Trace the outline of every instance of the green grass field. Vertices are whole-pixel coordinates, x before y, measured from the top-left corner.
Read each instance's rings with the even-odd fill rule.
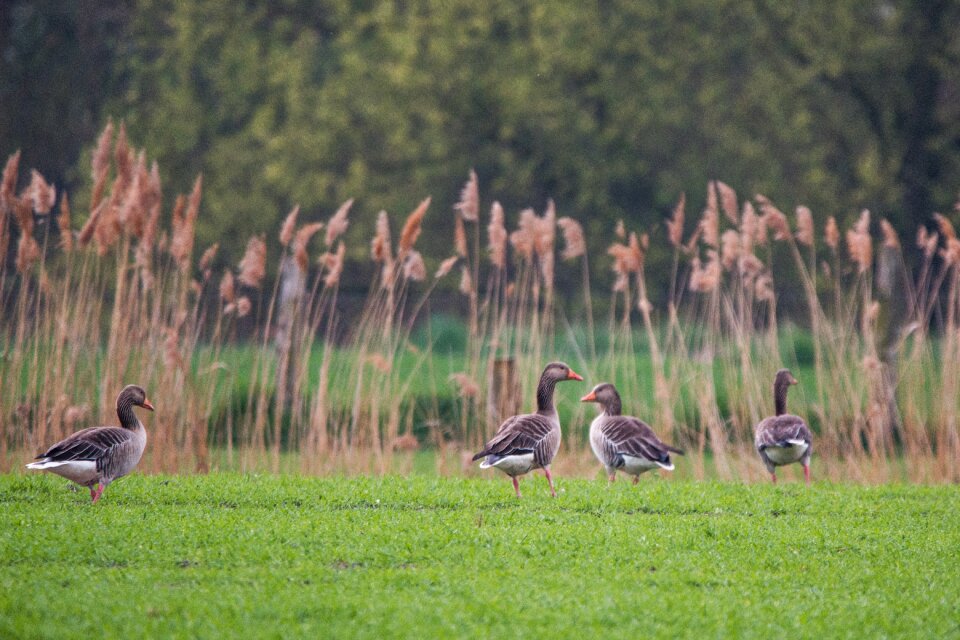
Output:
[[[41,475],[0,475],[0,638],[61,637],[527,637],[545,639],[576,637],[960,637],[960,494],[955,486],[753,485],[677,482],[648,477],[638,486],[559,478],[559,499],[549,499],[542,474],[523,480],[524,499],[517,501],[506,478],[454,479],[425,476],[347,479],[214,474],[176,477],[134,475],[112,484],[99,505],[90,505],[86,492],[70,493],[63,478]]]

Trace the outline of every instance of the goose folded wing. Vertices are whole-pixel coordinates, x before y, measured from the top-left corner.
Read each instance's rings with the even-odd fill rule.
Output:
[[[776,446],[782,447],[791,441],[799,440],[810,443],[811,439],[810,430],[801,417],[790,415],[782,415],[774,418],[770,418],[763,422],[756,436],[757,445],[760,449]]]
[[[533,452],[536,448],[552,430],[553,426],[547,418],[536,414],[515,416],[500,426],[496,435],[487,444],[483,450],[474,456],[473,461],[489,455],[493,455],[502,457]]]
[[[67,438],[54,445],[43,454],[37,457],[62,462],[84,460],[95,460],[105,455],[115,448],[131,440],[133,434],[129,430],[116,427],[92,427],[75,433]]]
[[[661,442],[651,428],[645,423],[638,419],[626,416],[618,416],[607,421],[602,430],[604,436],[611,442],[617,453],[654,461],[667,461],[671,448]]]

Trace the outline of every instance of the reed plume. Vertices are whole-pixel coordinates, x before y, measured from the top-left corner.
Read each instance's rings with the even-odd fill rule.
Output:
[[[478,221],[479,207],[479,191],[477,174],[472,168],[468,180],[461,191],[459,202],[453,207],[458,212],[464,221],[474,222]]]
[[[402,229],[398,245],[398,257],[402,257],[411,250],[420,235],[422,226],[422,221],[431,202],[431,198],[429,197],[422,201],[407,218]]]
[[[351,198],[344,202],[330,219],[327,224],[327,230],[325,239],[325,243],[328,248],[331,247],[338,237],[345,233],[349,225],[348,214],[355,200]]]
[[[584,255],[586,252],[586,245],[582,227],[577,221],[569,217],[562,217],[557,220],[557,224],[562,230],[564,241],[564,248],[561,254],[562,259],[567,260],[571,260]]]
[[[506,245],[508,237],[504,222],[504,212],[502,207],[499,202],[494,202],[491,208],[491,217],[490,222],[487,228],[488,234],[488,250],[491,263],[500,270],[505,269],[506,265]]]
[[[680,248],[683,243],[683,237],[685,213],[685,194],[681,193],[679,198],[673,210],[671,218],[667,220],[668,236],[670,244],[676,248]]]
[[[248,241],[245,253],[239,264],[240,273],[238,278],[241,283],[252,288],[259,288],[260,284],[266,273],[266,260],[267,252],[266,243],[263,237],[259,236],[253,236]]]
[[[297,220],[301,206],[297,203],[285,218],[280,230],[279,239],[282,246],[287,247],[293,238]]]

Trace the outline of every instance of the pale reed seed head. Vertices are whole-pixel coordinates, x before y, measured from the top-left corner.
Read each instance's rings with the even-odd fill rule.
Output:
[[[705,244],[716,249],[719,244],[719,212],[714,181],[708,182],[707,197],[707,202],[699,224],[703,232],[702,237]]]
[[[849,229],[846,233],[846,238],[847,248],[853,262],[857,264],[859,273],[862,274],[866,272],[870,269],[872,262],[872,241],[869,234],[860,233],[853,229]]]
[[[116,168],[116,176],[121,185],[124,187],[129,183],[132,178],[133,166],[132,151],[129,146],[126,132],[125,123],[121,123],[114,149],[114,160]]]
[[[506,245],[508,237],[505,226],[503,209],[499,202],[494,202],[491,208],[491,219],[487,228],[488,234],[488,250],[491,263],[496,267],[500,269],[504,269],[506,265]]]
[[[392,288],[395,283],[395,262],[392,258],[383,263],[381,270],[380,287],[385,290]]]
[[[237,318],[244,317],[249,314],[252,308],[252,304],[250,300],[247,296],[242,296],[237,300],[236,305]]]
[[[478,221],[479,211],[479,197],[478,178],[476,172],[471,169],[468,180],[462,189],[459,202],[453,207],[459,213],[463,220],[474,222]]]
[[[673,210],[672,217],[666,221],[669,241],[675,248],[681,248],[684,228],[685,212],[685,194],[681,193],[679,198]]]
[[[615,229],[615,233],[619,238],[624,239],[626,238],[626,231],[624,221],[621,219],[617,221]]]
[[[862,210],[857,222],[854,227],[857,233],[869,235],[870,217],[870,211],[866,209]]]
[[[743,205],[740,227],[741,241],[741,247],[744,252],[752,252],[754,244],[757,240],[759,222],[752,204],[747,200]]]
[[[755,199],[759,205],[762,215],[762,219],[766,228],[774,233],[774,241],[780,241],[790,239],[790,230],[786,215],[781,211],[767,198],[761,194],[756,194]]]
[[[740,254],[740,235],[736,230],[728,229],[721,236],[721,263],[725,270],[731,270],[737,264]]]
[[[751,280],[757,277],[763,269],[763,263],[756,255],[751,252],[742,252],[738,263],[740,275],[747,280]]]
[[[459,396],[466,398],[477,398],[480,394],[480,387],[466,372],[457,372],[450,375],[450,379],[457,384]]]
[[[281,245],[287,247],[293,238],[297,219],[300,209],[300,205],[296,204],[286,217],[281,227],[279,238]]]
[[[186,208],[186,197],[180,193],[176,198],[171,218],[171,228],[172,238],[169,248],[169,252],[178,264],[182,264],[186,259],[187,256],[185,242],[186,237],[184,228],[186,221],[184,213]],[[99,223],[98,228],[104,225]]]
[[[636,232],[631,232],[628,241],[628,245],[630,252],[631,264],[636,266],[635,272],[639,273],[643,268],[645,261],[645,253],[649,246],[649,237],[646,233],[638,237]]]
[[[735,190],[725,183],[721,181],[715,181],[716,188],[719,194],[721,207],[724,214],[731,223],[735,225],[739,225],[738,216],[738,205],[737,196]]]
[[[22,234],[19,240],[15,264],[18,271],[22,274],[27,272],[40,256],[40,248],[32,234]]]
[[[702,225],[698,223],[693,233],[685,245],[682,246],[681,250],[688,255],[692,255],[696,253],[698,243],[702,235],[703,231]]]
[[[796,208],[797,230],[795,235],[798,242],[801,244],[813,247],[815,239],[815,228],[812,213],[808,207],[801,205]]]
[[[225,272],[219,286],[219,294],[221,299],[227,303],[231,303],[234,302],[236,297],[234,279],[232,272],[228,268]]]
[[[713,291],[719,286],[721,275],[721,267],[717,251],[713,250],[707,250],[707,260],[705,264],[701,264],[699,257],[695,257],[692,264],[692,269],[689,288],[693,291],[705,293]]]
[[[457,254],[463,257],[466,257],[468,253],[467,239],[464,222],[461,216],[457,216],[455,219],[454,234],[454,246]]]
[[[874,300],[870,302],[865,311],[865,316],[868,322],[873,323],[878,319],[880,310],[880,306],[879,302]]]
[[[561,229],[564,240],[564,248],[561,254],[561,258],[565,260],[571,260],[583,255],[586,253],[586,246],[582,226],[575,220],[569,217],[562,217],[557,220],[558,225]]]
[[[335,253],[327,252],[324,257],[324,265],[327,270],[327,273],[324,279],[324,287],[331,287],[338,284],[342,274],[344,263],[345,252],[346,250],[345,246],[342,242]]]
[[[755,297],[758,301],[773,302],[775,298],[775,293],[773,287],[773,282],[771,274],[767,272],[764,272],[756,278],[754,292]]]
[[[421,232],[423,218],[431,202],[431,198],[427,197],[419,203],[419,204],[407,218],[402,229],[398,245],[398,254],[402,256],[412,249]]]
[[[460,255],[454,255],[442,261],[434,277],[438,279],[446,276],[460,259]]]
[[[607,253],[615,259],[611,269],[616,273],[619,274],[639,273],[642,266],[643,253],[639,251],[639,243],[635,240],[630,244],[615,243],[608,246]],[[636,238],[635,234],[631,235]]]
[[[548,202],[547,209],[542,217],[535,217],[535,221],[534,248],[538,256],[542,258],[548,254],[552,256],[555,244],[556,228],[556,211],[554,202],[551,198]]]
[[[91,174],[94,183],[103,182],[105,181],[110,168],[111,158],[111,145],[113,140],[114,130],[114,125],[112,119],[109,119],[99,137],[92,157]]]
[[[637,308],[645,315],[649,315],[653,309],[653,307],[649,300],[645,296],[638,299]]]
[[[391,234],[390,234],[388,214],[382,209],[378,214],[375,235],[371,242],[371,256],[374,261],[378,263],[392,262]]]
[[[301,272],[306,272],[309,264],[309,258],[307,250],[308,245],[313,236],[317,233],[324,227],[324,223],[320,222],[313,222],[305,225],[298,230],[294,236],[293,241],[292,250],[297,264]]]
[[[537,231],[537,217],[533,209],[528,208],[521,211],[517,230],[513,231],[509,236],[510,242],[517,254],[525,260],[531,260],[533,256],[535,247],[535,239]]]
[[[938,245],[939,239],[939,233],[931,233],[922,225],[918,228],[916,244],[918,248],[922,249],[924,254],[927,259],[930,259],[934,254]]]
[[[420,282],[426,279],[426,269],[421,253],[415,250],[411,250],[405,256],[403,264],[403,276],[408,280]]]
[[[348,215],[354,201],[352,198],[344,202],[330,219],[327,224],[327,230],[325,239],[325,243],[328,248],[332,246],[336,239],[346,232],[349,225]]]
[[[4,168],[2,179],[0,183],[0,213],[5,215],[12,210],[16,199],[15,194],[19,168],[19,162],[21,155],[20,150],[9,156]]]
[[[219,247],[219,243],[214,243],[205,250],[200,259],[199,266],[200,271],[206,271],[212,263],[217,253]]]
[[[181,272],[185,272],[189,268],[190,258],[193,250],[195,223],[198,216],[202,190],[202,175],[197,176],[191,193],[186,203],[185,212],[181,218],[174,217],[173,235],[170,247],[170,252],[177,262]]]
[[[48,214],[52,209],[56,201],[56,189],[46,181],[42,175],[36,170],[32,168],[31,173],[31,181],[28,188],[32,204],[33,210],[37,213],[43,215]]]
[[[887,248],[898,249],[901,247],[900,241],[895,229],[893,227],[886,219],[881,219],[881,229],[883,237],[883,246]]]
[[[60,235],[59,243],[61,248],[66,251],[71,251],[73,247],[73,235],[71,227],[71,213],[68,195],[65,191],[61,197],[60,206],[60,213],[57,219]]]
[[[934,213],[933,216],[936,221],[941,234],[946,239],[957,238],[956,233],[953,225],[950,220],[940,213]]]
[[[107,203],[103,200],[92,212],[82,228],[77,238],[78,244],[82,247],[87,245],[93,237],[103,211],[106,207]]]
[[[459,291],[465,295],[470,295],[474,293],[473,281],[468,268],[464,265],[461,270],[461,279],[459,285]]]
[[[954,238],[946,238],[946,246],[938,253],[948,266],[960,264],[960,240],[954,237]]]
[[[824,233],[824,240],[826,245],[836,253],[839,245],[840,237],[839,227],[834,216],[830,216],[827,221]]]
[[[241,283],[249,287],[258,288],[266,272],[266,261],[267,251],[265,239],[259,236],[253,236],[248,241],[245,253],[239,264],[240,273],[238,278]]]

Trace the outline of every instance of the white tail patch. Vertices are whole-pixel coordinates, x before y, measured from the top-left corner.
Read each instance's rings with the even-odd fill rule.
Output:
[[[534,467],[534,455],[532,452],[525,454],[505,456],[497,459],[491,463],[489,456],[480,464],[480,468],[487,468],[494,467],[511,476],[521,475],[531,471]]]
[[[41,470],[46,470],[64,477],[79,484],[85,485],[98,478],[96,462],[92,460],[59,461],[43,460],[27,464],[26,467],[30,469]]]
[[[673,463],[672,462],[667,464],[667,463],[656,462],[656,464],[660,466],[663,470],[673,471],[675,467]]]
[[[800,439],[790,439],[786,441],[795,446],[801,446],[806,447],[806,443],[804,440]]]

